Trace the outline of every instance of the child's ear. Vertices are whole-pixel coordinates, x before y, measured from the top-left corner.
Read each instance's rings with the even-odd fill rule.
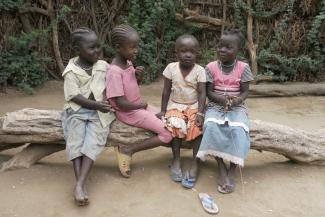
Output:
[[[121,48],[121,44],[117,43],[115,46],[115,49],[120,49]]]
[[[78,46],[73,46],[72,49],[74,53],[78,54],[80,51],[80,47]]]

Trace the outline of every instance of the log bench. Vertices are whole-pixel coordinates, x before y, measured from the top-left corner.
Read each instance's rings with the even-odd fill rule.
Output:
[[[42,110],[27,108],[18,111],[10,112],[0,118],[0,152],[9,149],[14,148],[28,144],[27,146],[7,161],[2,163],[0,167],[0,171],[10,170],[20,168],[28,168],[35,163],[46,156],[65,149],[65,142],[63,136],[63,131],[61,125],[61,111],[55,110]],[[295,162],[302,163],[320,165],[325,165],[325,128],[316,132],[309,132],[302,130],[290,128],[290,127],[258,120],[252,120],[251,123],[250,135],[252,143],[250,148],[260,151],[268,151],[280,154]],[[114,121],[111,127],[111,132],[109,136],[107,146],[126,145],[130,145],[138,143],[151,136],[152,134],[145,130],[124,124],[119,121]]]

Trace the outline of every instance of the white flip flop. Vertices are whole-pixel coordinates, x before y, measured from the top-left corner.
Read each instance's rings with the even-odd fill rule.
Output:
[[[217,205],[214,201],[213,198],[208,195],[209,194],[203,193],[199,193],[199,197],[202,205],[205,211],[210,214],[217,214],[219,211],[219,209]]]

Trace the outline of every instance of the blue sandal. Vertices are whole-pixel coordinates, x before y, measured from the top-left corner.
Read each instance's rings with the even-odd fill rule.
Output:
[[[180,182],[182,181],[182,177],[183,175],[181,170],[175,171],[177,170],[172,170],[171,168],[170,173],[170,178],[175,182]]]
[[[219,209],[216,203],[214,202],[213,198],[208,195],[209,194],[204,193],[200,193],[199,196],[199,198],[201,202],[203,208],[207,213],[212,214],[217,214],[219,211]]]
[[[185,174],[185,175],[182,180],[182,182],[181,182],[183,187],[191,189],[192,188],[193,188],[196,182],[196,178],[190,178],[188,170]]]

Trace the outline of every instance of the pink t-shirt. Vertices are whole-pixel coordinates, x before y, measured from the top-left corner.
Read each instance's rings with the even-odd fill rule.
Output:
[[[214,90],[217,94],[224,95],[234,95],[236,96],[240,94],[240,84],[242,76],[243,72],[244,74],[245,68],[249,65],[246,63],[241,61],[237,61],[232,72],[228,74],[225,74],[220,70],[219,61],[215,61],[208,64],[207,67],[213,78]]]
[[[110,102],[112,106],[116,111],[116,114],[119,120],[129,123],[132,120],[129,120],[137,110],[127,111],[122,111],[117,107],[115,97],[124,96],[128,101],[132,103],[139,104],[143,102],[141,96],[139,87],[136,78],[135,73],[135,69],[130,61],[128,63],[128,67],[125,69],[123,69],[118,66],[114,65],[110,65],[107,72],[106,79],[106,95]]]

